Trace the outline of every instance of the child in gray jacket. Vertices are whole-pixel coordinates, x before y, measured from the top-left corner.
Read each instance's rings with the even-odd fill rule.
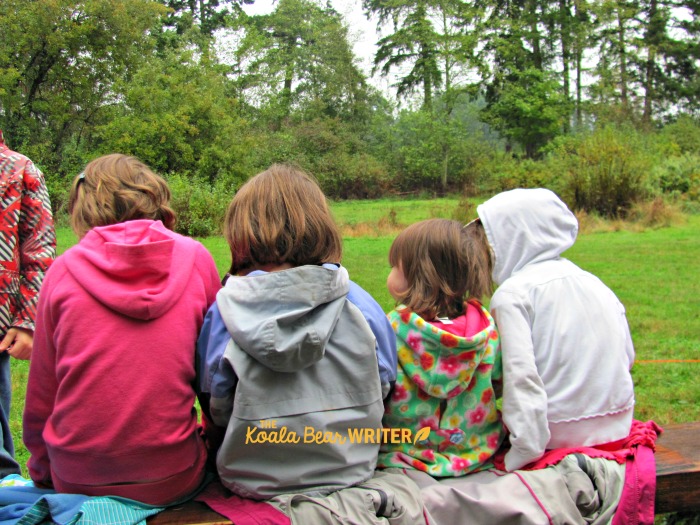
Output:
[[[381,307],[365,291],[349,280],[347,270],[341,266],[342,242],[321,189],[307,174],[288,166],[276,165],[252,178],[236,193],[226,215],[225,232],[233,260],[229,277],[208,314],[198,342],[199,384],[206,425],[227,428],[215,462],[223,484],[238,495],[256,499],[266,499],[284,493],[326,494],[363,482],[373,475],[380,443],[351,439],[354,432],[381,428],[383,401],[396,377],[396,353],[393,331]]]

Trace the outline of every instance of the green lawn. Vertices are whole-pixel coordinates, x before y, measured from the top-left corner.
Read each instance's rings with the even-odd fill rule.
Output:
[[[615,291],[627,308],[638,360],[633,369],[637,398],[636,417],[643,420],[653,419],[661,424],[700,420],[700,362],[671,362],[670,360],[700,360],[700,280],[698,276],[700,253],[700,216],[690,216],[687,224],[637,233],[623,231],[582,235],[566,256],[584,268],[596,274]],[[386,311],[394,305],[384,285],[389,271],[387,258],[392,236],[374,236],[345,238],[344,263],[353,279],[373,295]],[[394,201],[346,202],[333,204],[334,215],[341,225],[383,221],[394,210],[396,224],[405,224],[430,217],[452,217],[457,199],[427,201]],[[27,456],[21,442],[21,414],[28,367],[26,362],[13,361],[14,406],[11,420],[19,461],[25,463]],[[222,238],[214,237],[201,240],[214,256],[221,275],[225,273],[229,263],[228,247]],[[61,228],[58,232],[59,254],[77,241],[69,229]]]

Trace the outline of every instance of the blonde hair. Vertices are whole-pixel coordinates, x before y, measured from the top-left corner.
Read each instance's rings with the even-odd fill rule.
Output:
[[[393,242],[389,254],[389,262],[391,266],[400,268],[406,280],[408,287],[397,299],[423,318],[430,320],[440,317],[454,318],[465,313],[464,303],[468,298],[479,299],[492,292],[491,270],[492,266],[490,255],[482,249],[471,227],[463,227],[461,222],[445,219],[430,219],[413,224],[401,232]]]
[[[232,262],[230,273],[234,275],[244,270],[269,264],[314,265],[325,263],[340,263],[342,255],[342,242],[339,231],[331,215],[325,196],[314,179],[299,169],[285,164],[275,164],[265,171],[254,176],[238,190],[227,210],[224,227],[224,234],[231,250]]]
[[[165,180],[156,174],[147,166],[136,158],[120,154],[109,154],[94,160],[87,165],[84,171],[73,181],[68,206],[72,228],[79,237],[84,236],[91,228],[140,219],[160,220],[168,229],[173,229],[176,221],[176,214],[169,206],[171,192]]]

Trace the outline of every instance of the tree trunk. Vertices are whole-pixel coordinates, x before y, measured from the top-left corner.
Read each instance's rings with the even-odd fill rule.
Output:
[[[567,101],[570,100],[570,27],[571,29],[569,8],[567,0],[559,0],[560,32],[560,37],[562,61],[563,69],[562,73],[563,79],[563,92]],[[570,117],[566,122],[564,128],[565,133],[568,133],[570,128]]]
[[[537,10],[537,4],[536,0],[529,0],[528,2],[529,16],[531,21],[530,28],[531,33],[529,41],[533,49],[533,61],[535,68],[541,71],[543,70],[543,60],[542,56],[539,31],[538,32],[537,24],[539,17]]]
[[[621,12],[620,6],[617,11],[618,33],[618,53],[620,64],[620,99],[622,107],[626,111],[629,105],[628,94],[628,84],[626,45],[626,37],[624,23]]]
[[[580,4],[585,0],[574,0],[576,26],[575,35],[575,48],[576,86],[576,108],[575,112],[576,118],[576,126],[581,126],[582,116],[582,60],[584,45],[584,35],[581,33],[586,29],[583,22],[584,15]]]
[[[443,143],[443,166],[441,184],[442,189],[443,193],[447,191],[448,176],[449,162],[450,150],[449,145]]]
[[[657,54],[657,50],[661,34],[664,30],[663,25],[663,21],[658,12],[658,7],[657,0],[650,0],[648,27],[645,37],[648,53],[645,69],[644,90],[644,104],[642,120],[647,125],[651,123],[652,110],[652,106],[655,95],[654,91],[655,71],[655,63]]]

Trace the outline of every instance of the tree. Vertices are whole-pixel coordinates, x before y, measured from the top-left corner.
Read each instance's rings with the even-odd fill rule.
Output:
[[[50,170],[60,170],[65,148],[72,142],[80,141],[84,131],[97,123],[105,107],[116,102],[113,86],[116,81],[127,77],[151,46],[149,31],[165,11],[161,5],[145,0],[115,0],[109,3],[99,0],[70,1],[66,0],[40,0],[29,2],[22,0],[4,0],[0,5],[0,34],[13,36],[0,39],[0,123],[14,146],[29,153]]]
[[[629,118],[639,118],[644,125],[649,126],[654,118],[676,113],[681,106],[691,111],[698,110],[698,91],[700,64],[700,24],[697,19],[699,5],[692,0],[644,0],[640,2],[632,2],[625,0],[607,0],[594,10],[598,20],[597,42],[600,59],[596,71],[598,78],[591,91],[599,106],[605,108],[614,103],[619,104],[622,114]]]
[[[255,0],[162,0],[163,4],[172,10],[165,19],[167,24],[175,27],[182,34],[194,24],[198,25],[202,34],[209,38],[213,37],[215,31],[226,26],[228,17],[232,14],[240,14],[240,7],[244,4],[248,5],[253,4]]]
[[[698,22],[699,6],[696,2],[679,3],[672,0],[647,0],[642,4],[646,22],[641,45],[646,56],[641,65],[642,75],[643,105],[642,121],[649,125],[654,115],[661,116],[670,106],[675,106],[680,102],[697,110],[700,97],[696,88],[700,80],[700,22]],[[683,14],[689,15],[689,19],[678,16]]]
[[[240,6],[253,4],[255,0],[159,0],[170,9],[164,20],[165,26],[174,27],[178,35],[190,34],[189,38],[196,44],[202,54],[202,60],[206,62],[213,59],[216,63],[216,57],[211,57],[211,45],[214,41],[216,32],[226,27],[234,20],[245,15]]]
[[[136,156],[161,173],[177,173],[202,178],[212,183],[222,176],[243,180],[249,172],[253,148],[247,123],[238,116],[237,100],[229,95],[229,82],[214,66],[194,60],[192,50],[170,50],[163,57],[152,55],[129,81],[120,84],[122,103],[113,109],[109,120],[97,129],[99,139],[94,146],[98,152],[118,151]]]
[[[423,108],[430,110],[435,89],[441,85],[442,77],[438,62],[440,56],[439,41],[440,37],[435,28],[433,20],[436,14],[434,0],[411,0],[407,1],[387,0],[363,0],[363,7],[366,13],[377,15],[379,28],[391,24],[393,32],[379,40],[374,60],[375,70],[380,70],[384,76],[389,75],[393,69],[400,69],[408,64],[411,69],[399,78],[396,84],[398,97],[412,94],[417,88],[422,91]],[[448,12],[443,9],[443,15]]]
[[[348,40],[348,31],[339,14],[329,7],[322,7],[311,0],[280,0],[271,14],[242,18],[241,29],[242,35],[233,60],[237,69],[234,78],[239,87],[239,93],[244,100],[261,108],[277,130],[293,114],[304,120],[324,117],[357,120],[367,114],[370,92],[364,76],[355,63],[355,58]]]
[[[508,82],[504,83],[498,95],[483,111],[484,120],[509,139],[521,144],[528,158],[537,158],[542,147],[555,137],[561,133],[570,113],[570,103],[561,91],[559,83],[552,74],[531,67],[523,71],[515,72],[511,75]]]

